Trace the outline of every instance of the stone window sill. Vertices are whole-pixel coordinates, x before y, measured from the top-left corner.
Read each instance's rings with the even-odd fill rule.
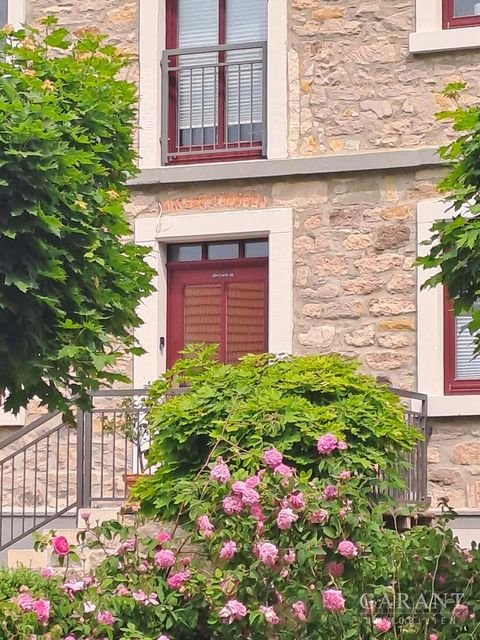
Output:
[[[480,27],[468,27],[427,32],[418,32],[410,34],[410,42],[409,40],[410,53],[414,54],[455,50],[476,48],[480,48]]]
[[[480,395],[458,395],[456,396],[430,396],[428,400],[428,413],[429,417],[469,416],[478,416],[480,413]]]

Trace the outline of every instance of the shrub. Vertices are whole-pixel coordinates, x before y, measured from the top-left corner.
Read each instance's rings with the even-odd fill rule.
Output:
[[[152,441],[148,457],[149,464],[158,466],[154,475],[141,481],[134,491],[147,512],[165,519],[176,517],[178,505],[188,500],[188,481],[193,481],[212,457],[222,456],[234,470],[240,467],[252,470],[258,467],[264,449],[272,444],[283,451],[287,462],[293,462],[298,469],[316,475],[320,472],[314,443],[323,434],[330,432],[349,441],[348,464],[360,469],[370,469],[374,466],[388,472],[389,487],[400,487],[395,469],[401,452],[411,450],[419,436],[416,430],[405,425],[403,409],[397,397],[386,388],[377,385],[371,377],[359,374],[357,363],[334,355],[275,358],[269,354],[244,357],[236,366],[221,364],[212,360],[213,347],[200,352],[191,351],[188,358],[177,362],[171,371],[152,385],[149,396],[150,410],[148,418]],[[165,399],[165,395],[178,385],[188,385],[188,392]]]

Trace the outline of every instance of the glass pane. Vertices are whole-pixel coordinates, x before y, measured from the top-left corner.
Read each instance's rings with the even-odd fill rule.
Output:
[[[233,363],[240,357],[249,353],[254,354],[264,353],[267,349],[266,339],[265,310],[266,303],[265,296],[265,286],[263,282],[252,282],[248,283],[239,283],[227,285],[227,340],[226,359],[227,363]]]
[[[454,16],[457,17],[476,16],[480,16],[480,4],[479,0],[454,0]]]
[[[208,260],[234,259],[239,258],[239,243],[212,243],[208,245]]]
[[[187,244],[185,245],[170,245],[168,248],[168,261],[173,262],[182,262],[197,261],[202,260],[202,244]]]
[[[249,258],[268,257],[269,253],[269,247],[268,240],[255,240],[251,241],[245,241],[245,257]]]
[[[471,320],[471,316],[464,315],[456,317],[456,379],[463,380],[480,379],[480,358],[475,355],[474,350],[475,349],[474,338],[470,333],[467,325]]]
[[[185,345],[195,343],[221,343],[221,320],[222,298],[222,285],[186,285],[184,293],[184,337]]]
[[[8,19],[7,11],[8,9],[8,0],[0,0],[0,27],[4,26],[7,23]]]

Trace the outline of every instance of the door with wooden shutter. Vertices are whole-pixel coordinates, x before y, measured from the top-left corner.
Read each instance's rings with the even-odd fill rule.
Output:
[[[247,259],[168,264],[167,337],[167,362],[170,367],[179,356],[179,352],[187,345],[194,343],[219,344],[218,359],[223,362],[234,363],[242,356],[248,353],[258,354],[268,351],[268,266],[266,258]]]

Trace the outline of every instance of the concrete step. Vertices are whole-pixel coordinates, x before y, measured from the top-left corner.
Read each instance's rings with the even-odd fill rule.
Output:
[[[12,569],[22,567],[33,569],[40,569],[48,565],[48,555],[46,551],[42,552],[38,552],[33,549],[9,549],[7,555],[7,566]]]

